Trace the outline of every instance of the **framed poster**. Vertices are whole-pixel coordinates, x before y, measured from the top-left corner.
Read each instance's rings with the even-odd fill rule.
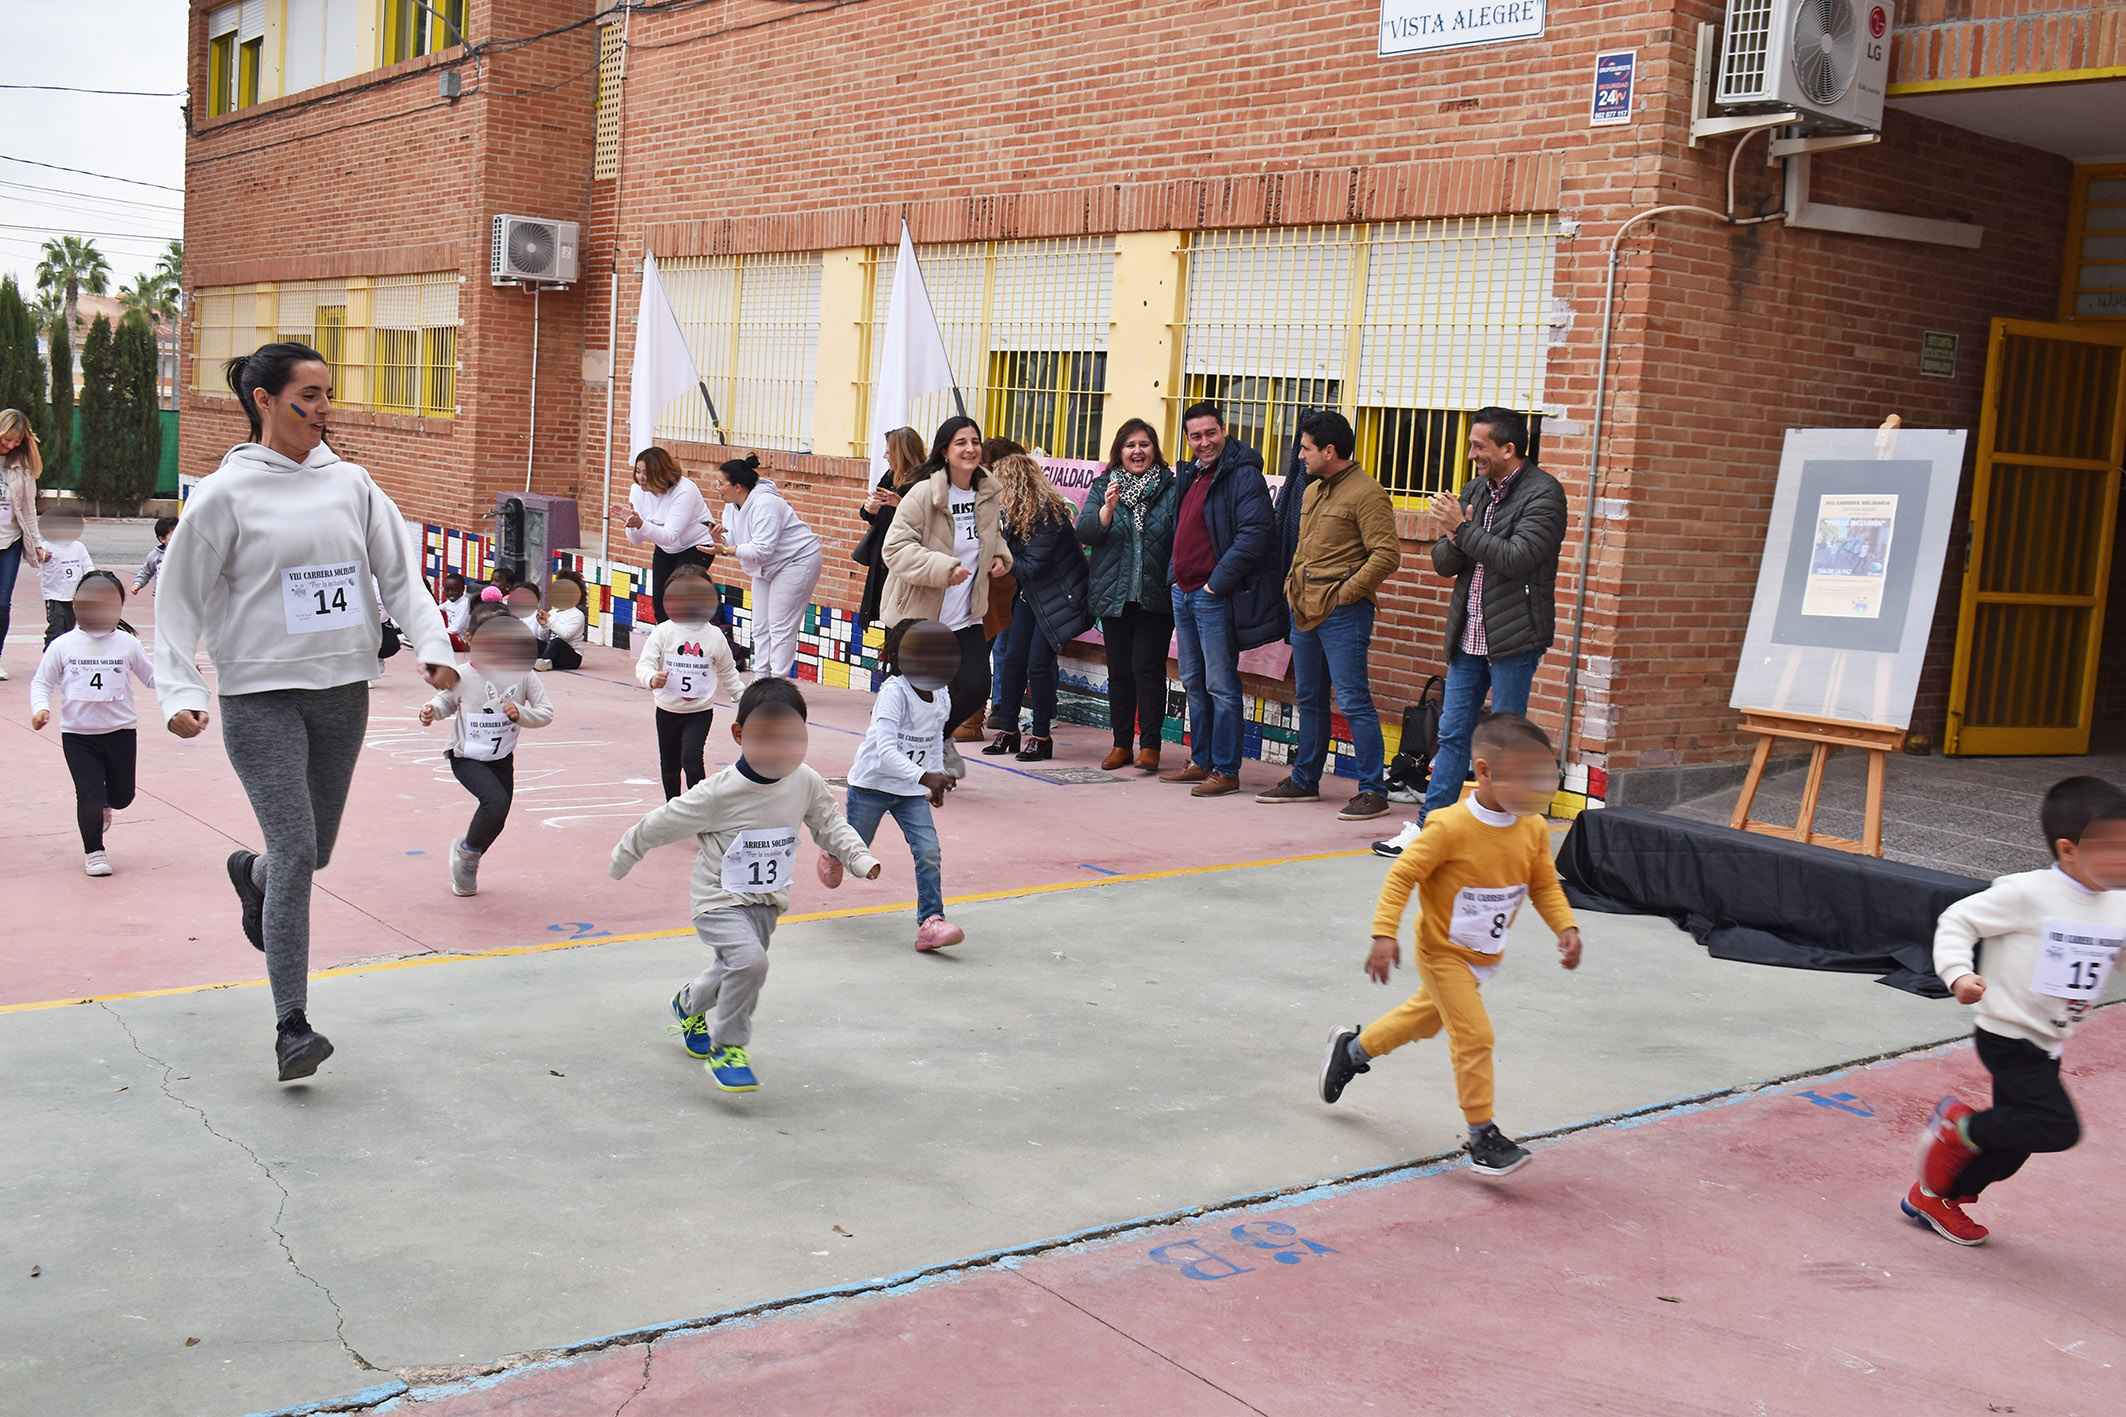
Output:
[[[1874,429],[1850,430],[1788,430],[1752,611],[1730,703],[1733,708],[1800,714],[1904,728],[1909,725],[1945,562],[1966,438],[1965,430]]]

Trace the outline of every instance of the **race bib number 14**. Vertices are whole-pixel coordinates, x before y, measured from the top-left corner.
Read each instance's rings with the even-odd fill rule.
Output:
[[[360,562],[331,566],[308,566],[285,568],[281,571],[286,629],[289,634],[307,634],[348,628],[362,623],[364,616]]]

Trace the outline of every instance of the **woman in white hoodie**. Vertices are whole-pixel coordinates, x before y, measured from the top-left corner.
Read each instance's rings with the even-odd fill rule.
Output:
[[[207,726],[210,693],[218,695],[226,751],[253,807],[266,850],[233,852],[227,863],[248,940],[265,953],[278,1021],[276,1053],[281,1081],[311,1076],[333,1048],[306,1020],[311,878],[330,858],[367,724],[369,683],[380,675],[378,595],[440,690],[455,686],[458,674],[442,616],[425,588],[400,510],[361,467],[341,461],[322,441],[330,414],[331,372],[320,353],[304,345],[278,342],[228,362],[227,379],[249,421],[253,441],[236,446],[192,496],[163,562],[157,600],[156,687],[166,725],[179,738],[196,738]],[[194,661],[203,638],[217,678],[211,692]]]
[[[794,671],[799,632],[822,570],[822,542],[781,496],[774,482],[760,477],[758,455],[723,462],[720,469],[729,503],[725,510],[720,547],[734,551],[740,565],[753,579],[752,616],[753,666],[759,675],[790,678]]]

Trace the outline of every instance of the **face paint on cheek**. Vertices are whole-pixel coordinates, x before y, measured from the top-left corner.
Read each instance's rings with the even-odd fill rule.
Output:
[[[300,404],[290,403],[289,408],[291,415],[300,420],[306,420],[309,416],[309,411]]]

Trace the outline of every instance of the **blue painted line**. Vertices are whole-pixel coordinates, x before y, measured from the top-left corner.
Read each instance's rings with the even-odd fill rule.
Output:
[[[314,1414],[355,1410],[365,1406],[371,1407],[412,1391],[405,1382],[394,1379],[343,1397],[278,1409],[268,1412],[251,1414],[251,1417],[310,1417]]]
[[[1116,876],[1122,874],[1118,871],[1100,867],[1089,863],[1080,863],[1080,868],[1107,876]]]

